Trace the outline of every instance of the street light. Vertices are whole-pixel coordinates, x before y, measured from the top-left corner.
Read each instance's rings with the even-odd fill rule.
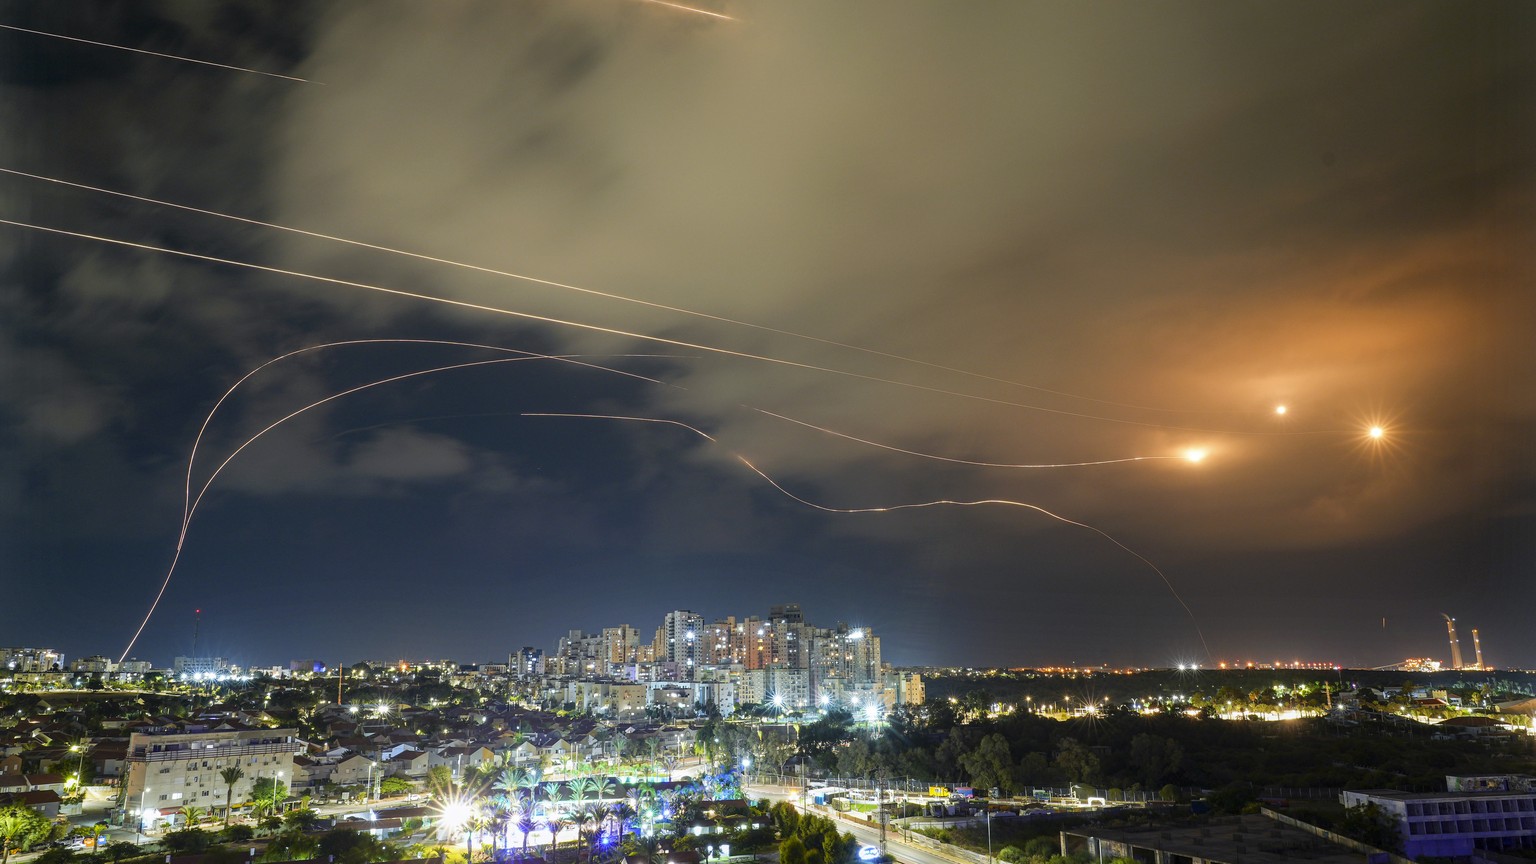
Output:
[[[146,786],[141,791],[140,807],[138,812],[137,829],[137,835],[141,844],[147,840],[147,836],[144,832],[144,826],[145,816],[144,812],[145,800],[147,793],[152,790]]]
[[[988,864],[992,864],[993,858],[992,836],[990,826],[990,800],[988,800],[986,806],[985,814],[988,840]]]

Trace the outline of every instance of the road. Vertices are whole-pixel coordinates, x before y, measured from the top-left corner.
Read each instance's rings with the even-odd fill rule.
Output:
[[[880,831],[878,827],[829,809],[812,805],[801,808],[801,788],[750,784],[744,787],[744,793],[750,798],[766,798],[776,801],[787,801],[796,807],[834,820],[840,830],[850,833],[862,844],[878,847]],[[888,827],[886,832],[887,854],[900,864],[975,864],[969,858],[947,854],[940,850],[919,846],[904,840],[900,829]]]

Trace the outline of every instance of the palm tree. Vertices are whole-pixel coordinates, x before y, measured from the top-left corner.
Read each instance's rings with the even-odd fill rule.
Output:
[[[286,825],[302,830],[306,830],[316,824],[320,817],[318,812],[309,808],[302,808],[289,811],[284,817]]]
[[[518,776],[517,783],[518,788],[523,792],[523,796],[526,801],[532,801],[542,778],[542,772],[538,770],[522,770]]]
[[[232,786],[245,776],[243,770],[237,766],[232,766],[220,770],[220,776],[226,783],[226,808],[224,826],[228,828],[232,809]]]
[[[569,820],[561,816],[557,813],[546,817],[545,823],[551,834],[550,852],[552,853],[558,849],[558,835],[561,830],[570,824]]]
[[[616,820],[618,832],[617,843],[622,844],[624,835],[625,823],[636,815],[636,810],[626,801],[621,801],[612,805],[609,811]]]
[[[39,813],[24,806],[12,804],[0,809],[0,864],[8,859],[13,846],[23,848],[30,843],[43,838],[51,827],[51,823]]]
[[[588,832],[597,821],[597,817],[592,805],[586,805],[574,811],[571,815],[571,820],[577,830],[576,842],[577,846],[577,860],[579,860],[583,840],[588,836]]]
[[[520,812],[516,824],[519,830],[522,834],[522,857],[527,858],[528,836],[537,826],[531,807],[525,807]]]
[[[550,802],[555,802],[565,800],[561,795],[561,791],[563,784],[557,781],[549,781],[541,784],[541,789],[544,800]]]
[[[581,776],[569,782],[568,786],[574,799],[585,801],[588,797],[589,793],[595,793],[599,784],[592,776]]]
[[[507,826],[510,822],[509,798],[499,795],[494,797],[488,802],[486,807],[487,825],[492,837],[492,856],[493,860],[497,858],[497,840],[500,839],[502,848],[505,848]]]
[[[92,838],[92,849],[99,853],[101,850],[101,836],[108,831],[110,827],[108,823],[103,821],[94,824],[89,828]]]
[[[200,822],[205,818],[207,814],[205,809],[193,804],[182,806],[181,812],[184,822],[187,827],[193,826]]]

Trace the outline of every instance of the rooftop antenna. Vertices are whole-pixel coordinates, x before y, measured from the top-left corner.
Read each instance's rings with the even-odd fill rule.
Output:
[[[1452,655],[1452,669],[1459,670],[1463,668],[1463,664],[1458,640],[1454,624],[1455,619],[1447,614],[1441,613],[1447,624]]]

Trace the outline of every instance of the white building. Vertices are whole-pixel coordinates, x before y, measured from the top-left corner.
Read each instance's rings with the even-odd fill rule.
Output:
[[[146,825],[189,804],[217,811],[249,802],[253,785],[259,778],[275,779],[287,786],[293,781],[293,756],[303,748],[295,729],[256,729],[217,731],[189,726],[183,731],[164,733],[135,733],[130,736],[126,756],[127,772],[122,800],[126,822],[142,819]],[[221,772],[230,768],[239,768],[243,775],[230,787]]]
[[[662,643],[658,660],[676,664],[678,677],[692,681],[697,666],[703,653],[702,637],[705,624],[703,616],[687,610],[679,610],[665,614],[660,634]]]
[[[23,673],[33,673],[60,670],[64,669],[64,655],[60,652],[46,648],[16,647],[0,647],[0,669]]]
[[[1536,850],[1536,793],[1531,790],[1529,777],[1522,783],[1505,783],[1501,790],[1496,783],[1478,783],[1489,778],[1447,777],[1448,789],[1492,788],[1488,791],[1427,793],[1407,793],[1390,790],[1344,791],[1339,798],[1348,807],[1374,804],[1396,819],[1405,856],[1416,859],[1425,856],[1456,857],[1472,856],[1478,850]]]
[[[174,659],[173,666],[173,672],[178,678],[187,679],[196,678],[200,676],[210,677],[229,673],[235,669],[234,664],[226,658],[214,657],[189,657],[179,656]]]

